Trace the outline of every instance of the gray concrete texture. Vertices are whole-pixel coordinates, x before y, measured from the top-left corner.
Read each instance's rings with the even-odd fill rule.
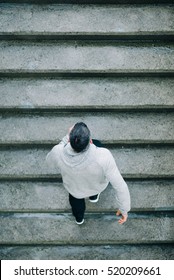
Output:
[[[12,182],[0,182],[0,212],[10,211],[13,212],[58,212],[71,211],[68,199],[69,196],[62,183],[58,182]],[[130,192],[132,206],[131,211],[153,211],[174,210],[173,200],[174,194],[174,180],[164,181],[157,180],[155,181],[127,181]],[[116,202],[115,191],[110,184],[101,195],[97,204],[90,203],[88,199],[86,199],[87,212],[101,212],[116,211],[118,206]]]
[[[22,109],[44,109],[42,108],[53,109],[82,109],[89,108],[95,110],[96,108],[103,109],[120,109],[125,108],[130,109],[132,108],[137,109],[146,108],[150,109],[157,108],[174,108],[174,100],[173,96],[174,88],[174,82],[173,78],[152,78],[119,78],[103,79],[99,78],[95,79],[38,79],[0,79],[0,90],[1,94],[0,103],[0,109],[2,108],[6,109],[11,108],[14,110],[15,108]]]
[[[72,260],[173,260],[174,256],[174,247],[172,244],[168,245],[167,244],[163,245],[158,244],[158,245],[151,244],[149,245],[109,245],[101,246],[103,245],[95,246],[40,246],[0,246],[0,259],[3,260],[61,260],[65,259]]]
[[[125,178],[173,178],[174,176],[174,168],[173,164],[174,150],[172,147],[144,148],[116,148],[110,149],[117,163],[119,169]],[[59,171],[50,168],[46,165],[45,158],[50,149],[42,148],[7,148],[1,150],[0,175],[1,179],[14,178],[24,178],[28,179],[37,178],[60,178]]]
[[[68,72],[87,73],[105,73],[144,72],[167,72],[174,71],[174,44],[162,43],[133,43],[103,42],[105,43],[97,42],[57,42],[55,41],[51,42],[47,41],[43,42],[13,41],[0,41],[1,54],[0,59],[1,60],[0,69],[0,73],[23,73],[30,72],[35,73],[39,72],[54,73]]]
[[[97,113],[77,113],[73,115],[73,113],[56,115],[49,113],[51,114],[39,115],[23,115],[1,116],[0,121],[0,144],[29,143],[57,143],[68,133],[68,129],[81,120],[86,123],[91,131],[93,138],[99,139],[105,143],[149,143],[174,143],[174,113]],[[99,128],[103,126],[103,130]]]
[[[49,5],[45,6],[39,5],[9,5],[1,4],[0,9],[1,16],[0,23],[1,21],[0,35],[5,34],[13,34],[11,35],[20,34],[22,35],[27,34],[45,34],[84,34],[125,34],[129,34],[133,33],[138,34],[164,33],[165,35],[169,33],[174,33],[174,16],[173,18],[174,7],[169,5],[161,6],[129,6],[117,6],[109,5],[105,6],[91,5]]]
[[[171,243],[174,241],[174,217],[161,216],[159,217],[152,215],[140,215],[130,214],[127,223],[123,225],[119,224],[115,213],[111,214],[85,214],[85,222],[83,225],[79,226],[75,223],[74,218],[71,214],[67,214],[8,214],[0,215],[0,227],[1,245],[26,244],[38,244],[70,245],[74,244],[78,245],[105,244],[133,244],[162,243],[166,242]]]
[[[107,3],[106,2],[105,0],[8,0],[8,3],[18,3],[42,4],[80,4],[94,4],[107,4],[105,5],[105,6],[108,4],[153,4],[154,6],[154,1],[155,1],[155,4],[171,4],[173,3],[172,0],[112,0],[108,0]],[[4,1],[2,0],[0,2],[4,3]]]

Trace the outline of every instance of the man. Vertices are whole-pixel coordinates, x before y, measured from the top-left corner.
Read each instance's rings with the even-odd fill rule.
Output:
[[[97,202],[100,194],[107,186],[110,182],[116,191],[116,196],[119,209],[115,215],[122,215],[118,222],[122,224],[127,221],[128,214],[127,214],[130,209],[130,194],[126,183],[123,179],[117,167],[114,159],[109,150],[98,146],[99,141],[93,143],[91,138],[89,129],[85,123],[79,122],[74,125],[69,131],[69,134],[63,138],[61,142],[53,148],[47,156],[46,160],[49,165],[53,165],[60,170],[63,180],[64,186],[69,193],[69,201],[72,208],[72,212],[75,217],[77,224],[81,224],[84,222],[85,204],[85,198],[89,198],[90,202]]]

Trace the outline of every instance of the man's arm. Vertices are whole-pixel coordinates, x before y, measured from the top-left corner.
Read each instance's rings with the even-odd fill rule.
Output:
[[[56,161],[57,158],[59,147],[63,145],[63,146],[67,145],[67,144],[69,141],[69,136],[67,133],[67,135],[63,137],[63,138],[60,142],[60,143],[54,146],[51,151],[47,154],[46,158],[46,162],[49,167],[54,168],[57,163],[57,159]]]
[[[67,144],[69,141],[69,134],[65,135],[67,136],[64,136],[58,145],[63,145],[63,146],[67,145]]]
[[[119,221],[120,224],[122,224],[127,221],[128,215],[127,213],[130,211],[130,195],[128,187],[126,183],[120,173],[117,166],[115,160],[109,150],[108,153],[106,160],[105,173],[105,174],[107,178],[113,187],[116,191],[116,196],[119,210],[118,210],[116,214],[117,216],[121,215],[122,216],[120,220]]]

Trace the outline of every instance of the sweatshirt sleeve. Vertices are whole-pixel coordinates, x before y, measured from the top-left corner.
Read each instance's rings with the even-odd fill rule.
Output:
[[[65,146],[68,142],[69,140],[69,136],[67,135],[64,137],[63,138],[58,145],[54,146],[51,151],[47,154],[46,159],[46,164],[50,167],[48,168],[53,168],[58,165],[57,158],[57,154],[58,156],[60,146],[63,146],[61,145]]]
[[[67,135],[63,137],[63,138],[58,145],[63,145],[64,146],[68,144],[69,140],[69,136],[67,133]]]
[[[130,211],[130,195],[128,187],[126,183],[120,173],[117,166],[115,161],[112,155],[108,149],[108,154],[106,158],[105,173],[105,175],[108,180],[116,191],[116,196],[119,210],[120,210],[122,214],[127,214],[128,211]]]

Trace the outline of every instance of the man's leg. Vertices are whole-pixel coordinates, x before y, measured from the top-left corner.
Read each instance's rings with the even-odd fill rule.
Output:
[[[76,222],[79,223],[83,221],[84,217],[84,215],[86,207],[85,203],[85,199],[78,199],[74,197],[70,194],[69,195],[69,201],[72,208],[72,212],[76,219]]]

